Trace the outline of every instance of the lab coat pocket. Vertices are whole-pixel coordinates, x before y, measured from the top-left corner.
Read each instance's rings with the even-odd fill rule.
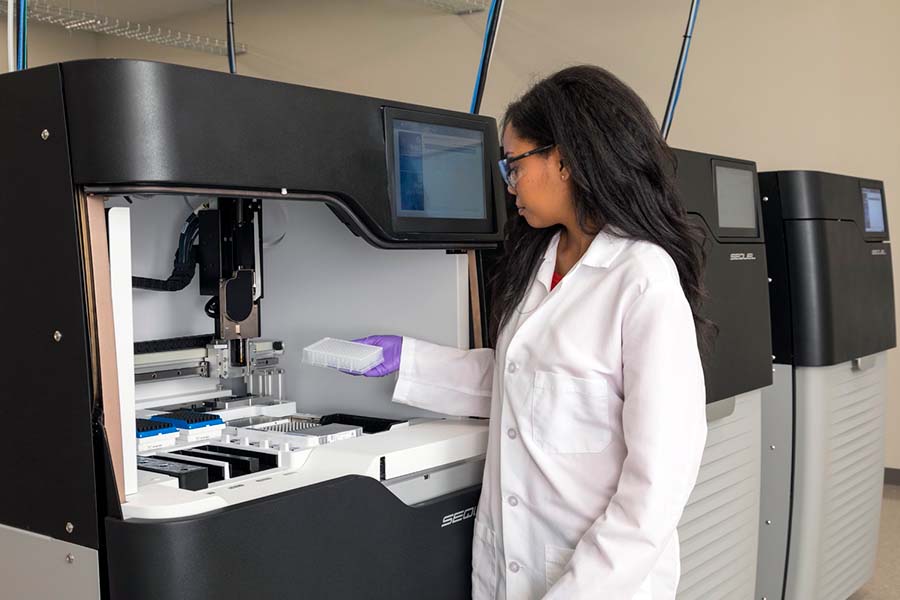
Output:
[[[559,453],[594,453],[603,451],[609,444],[611,439],[607,382],[603,379],[585,379],[537,370],[535,377],[532,412],[533,438],[545,451]]]
[[[574,549],[563,548],[550,545],[545,545],[545,570],[546,584],[548,591],[562,575],[571,558],[574,553]]]
[[[473,549],[472,600],[492,600],[496,597],[497,575],[496,553],[493,530],[477,519],[474,528]]]

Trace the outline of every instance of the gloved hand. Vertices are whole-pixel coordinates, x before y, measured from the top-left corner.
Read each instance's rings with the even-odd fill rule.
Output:
[[[382,377],[399,371],[403,337],[394,335],[375,335],[353,340],[355,342],[382,347],[384,359],[381,364],[376,366],[361,375],[368,377]]]

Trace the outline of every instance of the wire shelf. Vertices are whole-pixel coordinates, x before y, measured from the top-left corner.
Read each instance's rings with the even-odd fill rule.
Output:
[[[489,8],[490,0],[417,0],[421,3],[438,9],[446,12],[458,15],[468,14],[485,11]]]
[[[227,41],[221,39],[110,17],[79,10],[56,6],[42,2],[31,0],[27,6],[27,16],[30,21],[60,26],[69,31],[85,31],[191,50],[222,56],[227,56]],[[246,54],[247,45],[235,42],[235,54]],[[0,1],[0,16],[6,15],[8,3]]]

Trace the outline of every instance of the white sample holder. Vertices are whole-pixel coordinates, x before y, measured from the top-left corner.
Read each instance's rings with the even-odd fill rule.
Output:
[[[303,349],[302,362],[310,365],[334,368],[354,374],[362,374],[383,362],[383,351],[381,347],[327,337]]]

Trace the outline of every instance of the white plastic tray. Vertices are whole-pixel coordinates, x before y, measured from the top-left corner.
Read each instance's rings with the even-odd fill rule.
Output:
[[[383,348],[376,346],[327,337],[303,349],[302,362],[310,365],[334,368],[356,374],[362,374],[383,362]]]

